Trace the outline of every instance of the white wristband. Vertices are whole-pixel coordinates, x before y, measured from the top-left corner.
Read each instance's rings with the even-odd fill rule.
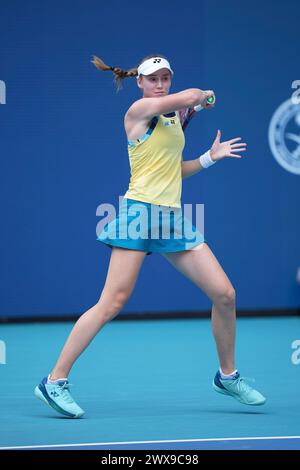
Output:
[[[212,160],[210,155],[210,151],[207,151],[207,152],[199,157],[199,159],[200,163],[203,168],[207,168],[216,163],[217,162]]]

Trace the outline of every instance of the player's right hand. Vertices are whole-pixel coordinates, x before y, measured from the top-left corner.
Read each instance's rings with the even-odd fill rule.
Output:
[[[203,96],[202,100],[201,98],[201,103],[200,103],[202,107],[206,109],[211,108],[213,108],[215,105],[216,100],[215,95],[213,90],[204,90],[203,92],[202,90]],[[211,104],[207,102],[207,99],[212,96],[214,97],[214,102]]]

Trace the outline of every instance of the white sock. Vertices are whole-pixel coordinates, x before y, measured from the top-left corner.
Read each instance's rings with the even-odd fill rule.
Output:
[[[56,379],[54,380],[50,379],[50,374],[49,374],[47,379],[47,383],[50,384],[55,384],[59,381],[64,380],[69,380],[66,378],[62,378]]]
[[[219,368],[220,374],[222,379],[224,380],[228,379],[232,379],[234,376],[238,371],[236,368],[232,373],[228,374],[224,374],[221,368]]]

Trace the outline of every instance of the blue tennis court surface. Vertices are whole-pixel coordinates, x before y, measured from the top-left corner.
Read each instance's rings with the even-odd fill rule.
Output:
[[[212,390],[211,383],[218,365],[210,321],[206,319],[131,321],[113,321],[106,325],[75,365],[70,376],[73,396],[86,412],[82,419],[71,420],[57,414],[33,396],[33,388],[50,370],[72,326],[68,323],[2,325],[0,336],[7,348],[7,363],[0,366],[1,380],[1,405],[0,448],[71,449],[261,449],[300,449],[300,406],[299,402],[300,366],[292,362],[292,342],[300,337],[300,319],[296,317],[276,318],[238,318],[237,353],[237,365],[242,375],[256,378],[255,387],[268,397],[267,403],[260,407],[245,406],[228,397],[217,394]]]
[[[53,446],[43,446],[33,447],[31,446],[7,448],[14,450],[68,450],[146,450],[197,450],[273,450],[300,450],[300,436],[276,437],[243,438],[229,439],[224,438],[216,439],[203,439],[164,441],[153,441],[101,443],[74,444],[62,446],[61,445]]]

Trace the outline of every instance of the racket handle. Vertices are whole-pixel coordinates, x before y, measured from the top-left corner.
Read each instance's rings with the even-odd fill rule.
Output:
[[[213,96],[211,96],[207,98],[206,102],[209,104],[213,104],[215,101],[215,97]],[[194,110],[197,112],[202,110],[205,109],[201,104],[194,106]]]

